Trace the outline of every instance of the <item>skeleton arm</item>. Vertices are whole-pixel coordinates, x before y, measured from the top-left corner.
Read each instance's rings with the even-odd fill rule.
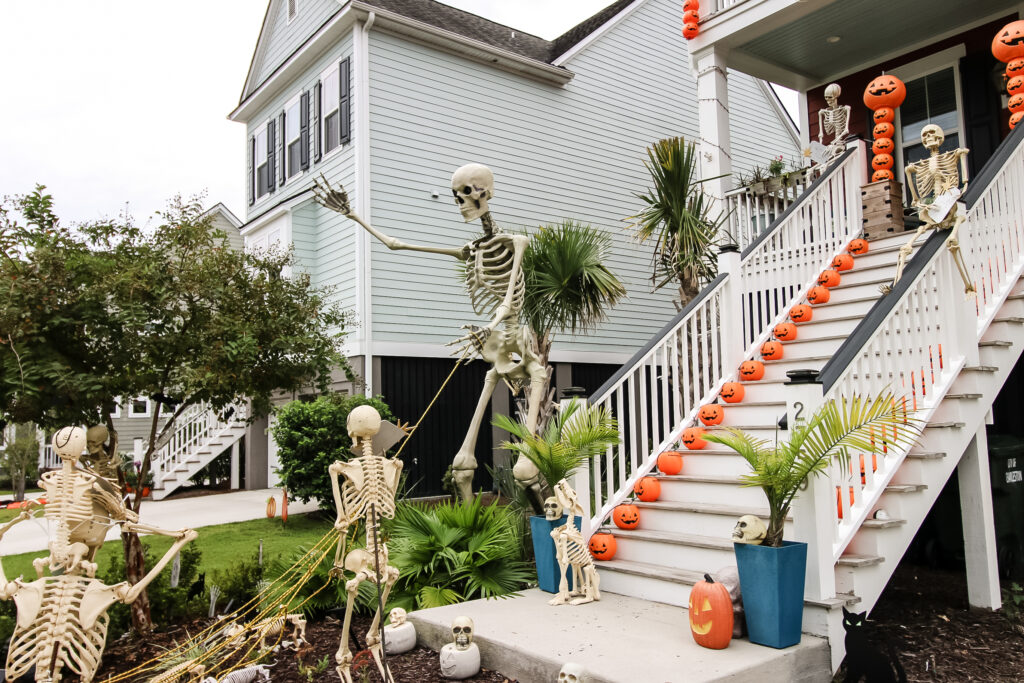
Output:
[[[0,540],[5,535],[8,530],[17,524],[32,518],[34,514],[34,510],[26,507],[17,517],[0,527]],[[6,599],[10,597],[9,591],[5,589],[8,582],[2,567],[2,563],[0,563],[0,599]]]
[[[823,143],[824,134],[825,130],[825,119],[826,109],[818,109],[818,121],[819,127],[818,142]]]
[[[962,192],[966,192],[968,181],[968,170],[967,157],[969,150],[965,148],[959,148],[956,150],[960,162],[961,170],[960,176],[962,180],[962,184],[961,188]]]
[[[916,176],[918,171],[916,163],[905,166],[905,176],[906,182],[909,187],[911,195],[911,206],[916,205],[920,200],[920,198],[917,187],[917,180]]]
[[[122,528],[127,531],[144,532],[176,538],[176,540],[164,555],[139,582],[129,587],[125,584],[121,584],[116,593],[118,599],[125,604],[131,604],[159,574],[184,545],[195,539],[198,535],[196,531],[191,529],[183,529],[179,531],[170,531],[143,524],[125,523]]]

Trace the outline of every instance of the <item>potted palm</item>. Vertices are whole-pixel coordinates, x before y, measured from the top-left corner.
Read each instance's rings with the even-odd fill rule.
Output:
[[[778,648],[795,645],[800,639],[807,551],[807,543],[783,540],[785,521],[794,499],[812,476],[824,473],[835,458],[844,472],[849,466],[851,452],[871,454],[881,447],[883,434],[888,447],[909,446],[916,440],[920,427],[907,413],[904,402],[888,393],[874,399],[858,397],[827,401],[805,422],[801,421],[792,427],[788,441],[774,443],[754,438],[739,430],[728,428],[723,432],[704,434],[703,439],[731,448],[747,461],[752,471],[742,477],[742,485],[762,487],[768,501],[769,517],[765,539],[761,545],[734,543],[750,641]]]
[[[502,443],[501,447],[526,457],[538,468],[544,489],[549,495],[555,483],[563,479],[571,480],[573,473],[597,454],[620,440],[617,423],[603,407],[589,405],[574,399],[557,410],[540,434],[533,434],[526,425],[501,414],[494,419],[493,425],[509,432],[514,439]],[[553,519],[538,515],[530,516],[532,540],[537,567],[539,588],[555,594],[558,589],[559,573],[555,555],[555,546],[550,534],[553,529],[567,522],[567,514]],[[582,520],[577,516],[573,521],[578,528],[582,528]]]

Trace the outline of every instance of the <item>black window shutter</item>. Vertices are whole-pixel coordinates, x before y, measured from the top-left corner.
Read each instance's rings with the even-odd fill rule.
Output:
[[[346,58],[339,63],[339,106],[340,128],[340,141],[342,144],[350,142],[352,133],[351,128],[351,108],[350,85],[350,58]]]
[[[275,120],[272,118],[267,124],[267,148],[268,184],[268,193],[274,193],[276,185],[274,181],[276,175],[276,151],[277,141]]]
[[[304,91],[300,98],[300,166],[304,170],[308,169],[310,164],[309,145],[309,91]]]
[[[283,110],[279,116],[279,126],[281,142],[279,182],[283,187],[290,171],[287,167],[288,153],[286,135],[286,114]]]
[[[248,141],[247,156],[248,199],[249,206],[255,204],[255,183],[256,181],[254,171],[255,141],[255,136],[250,136]]]
[[[322,86],[320,82],[317,82],[314,87],[313,108],[313,158],[314,162],[320,162],[322,155],[321,122],[322,108]]]

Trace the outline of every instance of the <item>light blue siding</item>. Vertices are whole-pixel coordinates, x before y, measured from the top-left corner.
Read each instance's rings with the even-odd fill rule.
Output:
[[[335,0],[297,0],[297,12],[295,18],[289,23],[287,19],[287,2],[283,0],[273,0],[270,5],[267,29],[263,35],[264,47],[257,56],[258,62],[252,66],[256,77],[250,85],[253,90],[285,61],[332,16],[341,9],[340,3]]]

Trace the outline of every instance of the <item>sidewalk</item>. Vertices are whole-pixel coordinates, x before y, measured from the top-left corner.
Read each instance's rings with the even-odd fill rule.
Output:
[[[140,513],[140,522],[164,529],[175,530],[183,528],[194,528],[257,519],[265,516],[266,499],[271,496],[276,497],[280,511],[281,489],[244,490],[206,496],[143,502]],[[48,524],[40,511],[34,519],[13,526],[0,541],[0,557],[47,549],[49,534]],[[304,503],[289,500],[289,514],[299,514],[316,510],[317,502]],[[115,524],[107,534],[106,541],[119,540],[119,528]]]

